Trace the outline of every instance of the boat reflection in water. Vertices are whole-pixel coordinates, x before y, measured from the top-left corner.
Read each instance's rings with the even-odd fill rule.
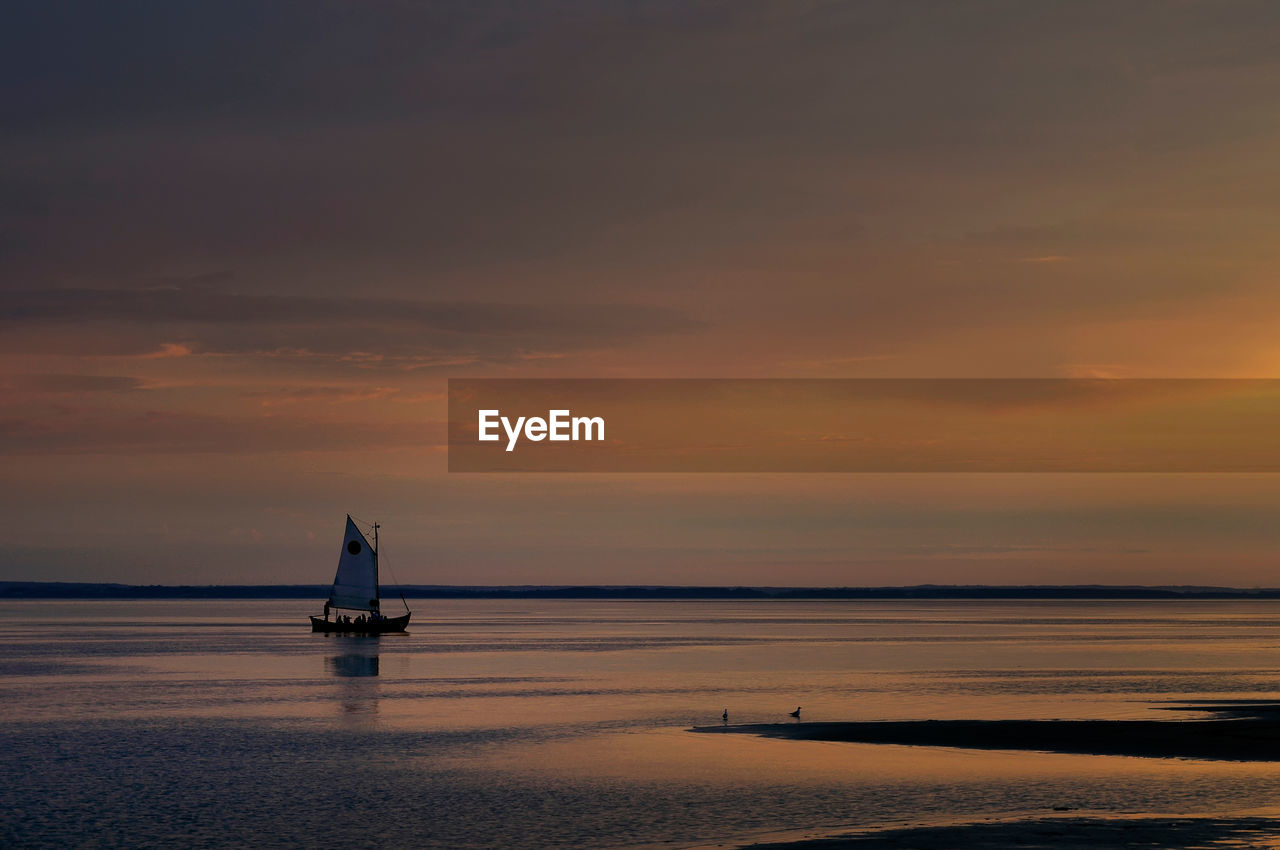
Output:
[[[379,657],[376,653],[371,655],[359,654],[349,654],[325,658],[326,668],[334,677],[347,678],[375,677],[379,675]]]
[[[376,638],[370,639],[340,639],[347,651],[324,659],[326,672],[336,679],[336,700],[341,706],[341,715],[353,719],[375,716],[378,710],[380,662]]]

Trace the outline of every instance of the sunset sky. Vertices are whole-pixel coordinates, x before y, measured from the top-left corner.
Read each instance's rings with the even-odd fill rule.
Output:
[[[10,5],[0,35],[0,579],[158,583],[324,583],[332,577],[346,513],[384,523],[385,580],[443,584],[725,584],[1102,583],[1280,585],[1280,475],[863,474],[469,475],[445,472],[446,379],[454,377],[1280,377],[1280,5],[1261,2],[738,2],[422,3],[405,0],[103,4],[46,0]]]

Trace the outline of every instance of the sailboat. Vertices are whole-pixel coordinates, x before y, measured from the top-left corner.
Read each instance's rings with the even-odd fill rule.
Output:
[[[374,539],[372,546],[348,514],[340,559],[329,599],[325,603],[323,617],[310,616],[313,632],[357,634],[376,634],[405,631],[412,615],[405,604],[406,614],[395,617],[384,617],[380,610],[380,595],[377,548],[379,523],[372,524]],[[336,613],[343,611],[357,611],[362,613],[353,616]],[[331,610],[335,613],[334,619],[330,619]]]

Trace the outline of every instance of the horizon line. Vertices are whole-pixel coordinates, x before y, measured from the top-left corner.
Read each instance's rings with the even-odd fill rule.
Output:
[[[383,596],[428,599],[470,598],[655,599],[979,599],[1183,599],[1280,598],[1280,588],[1266,587],[1247,588],[1209,585],[1163,585],[1105,584],[1051,585],[925,584],[888,586],[824,586],[627,584],[479,585],[404,584],[383,586]],[[327,592],[329,584],[281,584],[173,585],[103,582],[0,580],[0,599],[99,599],[318,598]]]

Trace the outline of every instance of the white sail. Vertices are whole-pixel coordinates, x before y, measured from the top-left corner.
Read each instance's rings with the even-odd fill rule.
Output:
[[[377,609],[378,587],[376,562],[374,550],[348,515],[341,555],[329,602],[332,607],[371,611]]]

